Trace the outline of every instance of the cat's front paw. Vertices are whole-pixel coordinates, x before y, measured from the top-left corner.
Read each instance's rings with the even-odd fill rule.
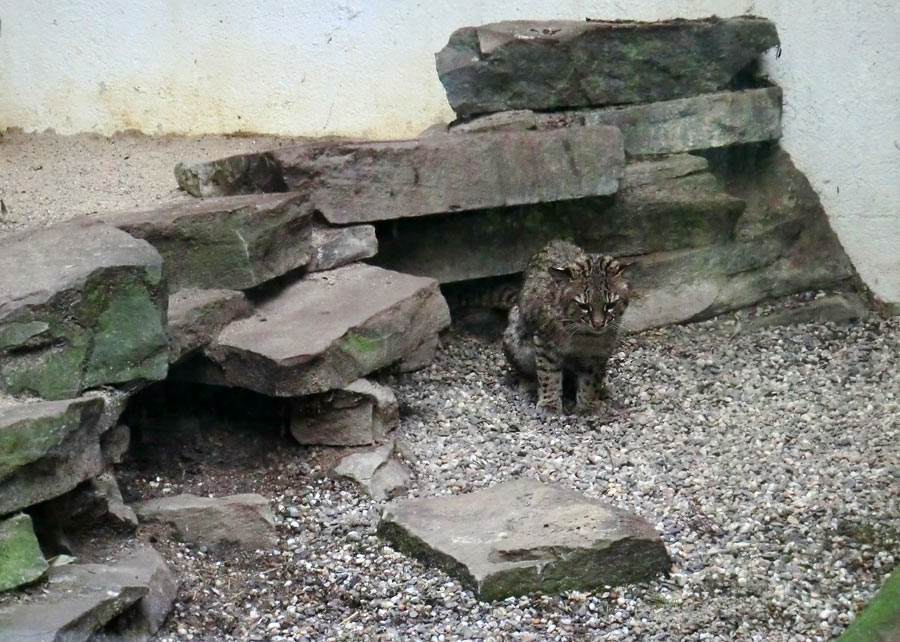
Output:
[[[558,416],[563,414],[562,404],[560,400],[539,400],[537,403],[536,408],[539,415],[546,416]]]

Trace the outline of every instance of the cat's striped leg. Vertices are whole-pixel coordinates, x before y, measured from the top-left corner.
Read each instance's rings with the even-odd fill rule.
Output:
[[[537,408],[553,413],[562,413],[562,367],[561,358],[556,352],[549,349],[536,333],[533,338],[538,389]]]
[[[600,408],[602,399],[606,396],[605,382],[606,368],[606,363],[597,362],[587,369],[577,372],[576,412],[583,413],[591,413]]]

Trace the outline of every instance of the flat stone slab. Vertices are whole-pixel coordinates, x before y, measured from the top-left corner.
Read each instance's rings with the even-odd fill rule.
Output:
[[[669,570],[671,561],[659,535],[647,521],[630,513],[572,491],[529,480],[518,480],[466,495],[429,497],[392,502],[383,511],[378,533],[398,549],[456,577],[484,600],[493,600],[540,591],[549,594],[572,590],[590,590],[642,581]]]
[[[372,450],[352,453],[343,457],[333,469],[334,474],[354,481],[370,496],[378,502],[395,497],[407,490],[411,476],[408,468],[394,457],[396,441],[392,440]]]
[[[572,131],[565,129],[546,131],[503,131],[473,134],[463,137],[447,135],[400,141],[368,142],[318,142],[191,165],[179,164],[175,170],[180,186],[195,197],[286,189],[304,193],[329,223],[343,225],[484,208],[515,205],[610,194],[616,191],[624,162],[621,134],[613,127],[593,127]]]
[[[378,249],[378,243],[374,226],[370,225],[358,225],[336,228],[325,225],[315,224],[312,230],[311,239],[312,257],[307,267],[308,272],[324,271],[376,256]]]
[[[177,583],[162,558],[153,549],[143,548],[121,560],[108,564],[73,564],[50,569],[44,592],[36,595],[31,601],[16,603],[0,608],[0,642],[81,642],[89,640],[127,640],[131,642],[142,642],[149,639],[161,626],[172,606],[177,592]]]
[[[166,303],[161,257],[152,246],[117,229],[97,223],[78,222],[11,235],[0,239],[0,389],[12,394],[31,393],[51,400],[74,397],[87,388],[136,380],[158,380],[166,377],[168,362],[164,326]]]
[[[276,542],[274,517],[267,498],[257,494],[241,494],[218,498],[202,497],[190,494],[180,495],[149,500],[131,505],[141,522],[156,522],[169,524],[179,540],[213,547],[229,543],[252,548],[265,548],[273,546]]]
[[[0,515],[12,512],[55,497],[75,488],[78,484],[97,475],[102,471],[103,463],[100,447],[100,436],[104,429],[105,400],[97,396],[77,399],[28,403],[0,408]]]
[[[25,514],[19,514],[0,521],[0,593],[35,581],[41,578],[48,569],[48,565],[43,555],[33,530],[31,518]]]
[[[253,311],[253,307],[242,292],[234,290],[186,288],[177,292],[169,297],[168,320],[166,331],[169,341],[169,361],[174,364],[188,354],[204,346],[232,321],[250,316]]]
[[[186,288],[212,288],[247,289],[306,265],[311,257],[310,241],[312,208],[301,196],[294,194],[258,194],[178,203],[152,210],[116,213],[102,217],[103,221],[153,245],[163,257],[165,274],[171,291]]]
[[[687,155],[674,155],[627,163],[619,192],[613,198],[592,198],[406,220],[393,223],[391,233],[384,235],[380,251],[374,262],[390,269],[434,278],[444,283],[518,273],[523,269],[532,255],[548,242],[556,238],[574,239],[588,251],[620,256],[722,244],[733,239],[736,222],[744,208],[743,200],[728,195],[710,172],[705,158]]]
[[[458,29],[450,37],[448,44],[436,55],[437,71],[453,110],[461,116],[520,109],[552,109],[659,101],[726,89],[734,77],[764,51],[780,44],[774,23],[757,17],[737,17],[728,19],[678,20],[653,22],[607,21],[509,21]]]
[[[291,433],[298,442],[307,445],[357,446],[370,445],[383,442],[388,434],[399,425],[399,415],[396,397],[390,388],[366,379],[359,379],[342,388],[318,395],[292,400],[290,424]]]
[[[193,365],[184,376],[197,381],[245,388],[273,396],[304,396],[341,388],[361,377],[409,358],[436,341],[437,333],[450,324],[449,310],[435,280],[417,277],[362,264],[355,264],[330,271],[314,273],[286,288],[270,300],[259,305],[254,316],[229,324],[205,350],[207,361]]]

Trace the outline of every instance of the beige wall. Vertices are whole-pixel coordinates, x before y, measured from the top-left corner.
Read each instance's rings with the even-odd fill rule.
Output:
[[[801,0],[702,0],[694,2],[663,0],[306,0],[261,3],[236,0],[190,3],[179,0],[34,0],[0,0],[0,128],[16,126],[33,131],[51,127],[62,133],[90,131],[108,133],[132,127],[149,133],[257,132],[317,136],[328,134],[383,138],[412,136],[434,122],[453,118],[434,68],[433,55],[456,27],[514,18],[609,18],[652,19],[752,13],[774,19],[781,35],[783,56],[766,56],[766,71],[786,89],[784,145],[819,192],[834,227],[864,280],[886,301],[900,303],[900,31],[900,5],[892,0],[865,2]]]

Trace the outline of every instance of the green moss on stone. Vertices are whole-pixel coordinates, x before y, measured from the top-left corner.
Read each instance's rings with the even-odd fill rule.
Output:
[[[842,635],[838,638],[836,642],[887,642],[900,639],[900,568],[896,568],[866,608],[856,618]]]
[[[48,323],[41,321],[25,321],[27,322],[11,323],[0,328],[0,350],[6,348],[19,346],[25,343],[29,340],[45,332],[50,328]]]
[[[4,521],[0,522],[0,591],[5,591],[38,580],[46,572],[48,565],[42,554],[33,530],[30,517],[24,514],[20,514]]]
[[[77,408],[71,408],[58,415],[33,419],[26,419],[0,430],[0,480],[5,478],[23,466],[38,460],[46,453],[59,445],[72,430],[80,425],[81,411]]]

